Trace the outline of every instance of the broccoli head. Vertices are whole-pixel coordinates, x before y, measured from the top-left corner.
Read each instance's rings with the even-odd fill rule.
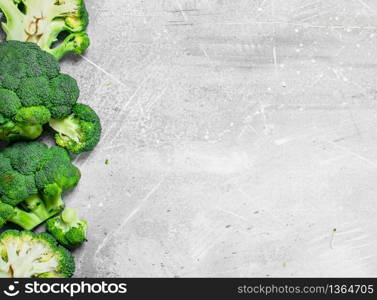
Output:
[[[71,253],[63,247],[58,245],[56,241],[53,237],[46,233],[35,234],[27,231],[8,230],[0,234],[0,278],[68,278],[73,276],[75,269],[75,264],[74,259]]]
[[[101,128],[100,119],[93,109],[86,105],[82,104],[76,104],[73,108],[73,113],[65,119],[50,119],[49,124],[57,133],[55,137],[56,142],[58,145],[67,149],[74,154],[78,154],[85,151],[90,151],[96,146],[100,139],[101,133]]]
[[[6,22],[1,24],[6,34],[8,40],[13,40],[36,43],[45,51],[60,59],[65,55],[70,52],[81,54],[88,48],[90,42],[88,36],[85,31],[88,24],[88,14],[83,0],[0,0],[0,10],[5,16]]]
[[[67,248],[72,249],[76,248],[86,241],[86,235],[87,223],[84,219],[79,219],[78,214],[76,209],[70,208],[66,208],[59,216],[49,219],[46,223],[46,230],[56,238],[58,242]]]
[[[43,130],[43,125],[48,123],[51,118],[64,118],[70,115],[73,107],[76,103],[79,96],[79,89],[76,82],[72,77],[60,73],[59,65],[53,56],[43,51],[36,44],[14,41],[0,43],[0,140],[10,141],[14,141],[22,139],[31,140],[40,136]]]
[[[49,54],[43,51],[36,44],[14,41],[0,43],[0,139],[5,141],[34,140],[42,134],[44,125],[50,123],[51,127],[57,131],[56,142],[61,146],[76,154],[93,149],[99,141],[101,133],[101,124],[98,116],[89,106],[76,103],[80,93],[75,79],[65,74],[61,74],[58,62]]]
[[[71,158],[66,150],[60,147],[53,147],[49,148],[41,142],[18,142],[0,152],[0,228],[7,222],[15,223],[24,229],[31,230],[51,217],[62,211],[64,207],[62,196],[63,191],[68,190],[76,186],[80,179],[80,170],[72,164]]]

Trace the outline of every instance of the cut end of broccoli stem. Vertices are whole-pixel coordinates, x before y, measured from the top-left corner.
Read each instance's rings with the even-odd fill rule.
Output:
[[[54,129],[59,135],[60,136],[58,137],[64,141],[74,140],[77,144],[80,140],[79,141],[80,132],[80,128],[79,121],[72,116],[69,117],[61,120],[57,119],[51,119],[49,122],[50,127]]]
[[[59,1],[43,0],[34,0],[32,4],[26,6],[25,13],[22,21],[24,34],[26,34],[26,41],[38,43],[42,39],[44,34],[49,34],[50,27],[50,23],[54,21],[55,19],[60,18],[75,12],[78,8],[76,4],[72,1],[67,1],[63,4],[59,4]],[[13,36],[14,28],[10,32],[10,39],[14,39],[14,34]],[[64,30],[64,24],[61,24],[60,32]],[[22,28],[18,29],[21,30]]]
[[[78,221],[79,220],[77,210],[73,208],[66,208],[62,213],[62,219],[65,223],[72,224],[76,224]]]
[[[46,209],[49,215],[54,215],[62,211],[63,210],[65,205],[61,196],[62,195],[58,195],[58,196],[52,198],[50,197],[44,197],[44,201],[45,203]]]

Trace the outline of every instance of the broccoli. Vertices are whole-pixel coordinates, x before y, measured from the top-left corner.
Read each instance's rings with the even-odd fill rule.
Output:
[[[58,62],[50,55],[40,50],[36,44],[13,41],[0,43],[0,140],[12,141],[22,139],[34,139],[40,136],[43,129],[43,125],[48,123],[51,118],[64,118],[70,115],[73,107],[76,103],[79,96],[79,89],[75,80],[71,77],[64,74],[60,74],[60,68]]]
[[[86,235],[87,223],[84,219],[79,219],[76,209],[70,208],[66,208],[59,216],[49,219],[46,223],[46,228],[48,232],[56,238],[58,242],[67,248],[72,249],[76,248],[86,241]]]
[[[0,10],[5,16],[6,22],[1,24],[6,34],[8,40],[13,40],[36,43],[45,51],[53,55],[58,59],[70,52],[81,54],[88,48],[90,42],[87,34],[85,31],[88,24],[88,14],[83,0],[0,0]]]
[[[101,132],[101,126],[99,118],[93,109],[86,105],[80,104],[76,104],[73,108],[73,113],[65,119],[50,119],[49,124],[57,133],[55,139],[58,145],[67,149],[74,154],[78,154],[82,152],[91,150],[99,143]]]
[[[59,64],[53,56],[43,51],[36,44],[16,41],[0,42],[0,140],[8,141],[33,140],[39,137],[43,130],[43,126],[48,123],[57,128],[59,132],[56,136],[56,142],[76,154],[93,149],[98,142],[101,132],[100,120],[94,111],[86,105],[76,104],[80,92],[75,79],[65,74],[61,74]],[[71,127],[78,123],[74,131],[73,139],[68,138],[64,129],[60,132],[62,124],[72,124]]]
[[[68,278],[73,276],[75,269],[75,264],[74,259],[71,253],[63,247],[58,245],[55,239],[50,235],[46,233],[35,234],[31,232],[27,231],[8,230],[0,234],[0,278]]]
[[[49,148],[41,142],[18,142],[0,152],[0,228],[8,222],[11,222],[18,225],[24,229],[31,230],[48,219],[61,212],[64,208],[64,203],[62,197],[63,191],[68,190],[76,186],[81,177],[79,169],[72,164],[71,158],[66,150],[57,146]]]

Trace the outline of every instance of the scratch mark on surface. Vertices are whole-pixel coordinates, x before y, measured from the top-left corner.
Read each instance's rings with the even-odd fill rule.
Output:
[[[327,165],[332,163],[337,162],[341,160],[345,159],[349,156],[346,154],[342,154],[344,155],[339,155],[329,159],[324,160],[320,162],[320,165]]]
[[[220,22],[204,23],[200,23],[192,24],[197,26],[212,25],[275,25],[284,25],[297,26],[307,28],[330,29],[349,29],[372,30],[376,30],[377,26],[368,26],[346,25],[315,25],[308,23],[293,22],[279,21],[247,21],[243,22]]]
[[[207,254],[209,250],[213,248],[216,244],[216,240],[213,239],[213,237],[211,238],[212,242],[210,244],[201,248],[197,249],[198,250],[194,252],[193,255],[192,255],[195,260],[199,260],[200,259]]]
[[[129,88],[130,86],[126,84],[110,73],[108,72],[104,69],[86,57],[82,55],[80,55],[83,59],[108,76],[114,80],[114,81],[123,86]],[[133,85],[133,83],[129,81],[128,82]]]
[[[273,46],[272,50],[274,67],[275,69],[275,74],[277,77],[278,71],[278,63],[277,59],[276,42],[276,25],[274,24],[273,23],[272,30]],[[276,18],[275,13],[274,0],[271,0],[271,12],[274,19]]]
[[[362,0],[357,0],[363,7],[367,9],[367,11],[373,11],[371,12],[376,13],[376,11],[369,5]]]
[[[138,205],[137,206],[123,221],[120,225],[119,227],[112,231],[108,234],[106,236],[102,242],[98,247],[94,255],[94,258],[96,258],[98,254],[106,245],[110,239],[114,236],[132,219],[140,210],[144,205],[150,198],[160,187],[163,182],[164,182],[165,178],[162,178],[147,194],[145,197],[140,200]]]
[[[186,23],[188,22],[188,18],[185,12],[185,9],[184,11],[179,0],[177,0],[175,1],[179,9],[180,10],[176,12],[180,12]]]
[[[151,111],[155,105],[161,98],[165,93],[168,88],[168,86],[165,86],[154,98],[146,107],[145,110],[147,114],[150,114]]]
[[[220,207],[216,207],[217,210],[218,208],[218,210],[223,212],[227,214],[229,214],[238,218],[242,220],[246,221],[248,220],[244,217],[231,211],[227,210],[224,209]]]
[[[333,249],[334,249],[334,241],[336,230],[335,227],[332,231],[330,241],[330,248]]]
[[[118,115],[120,119],[120,123],[123,123],[123,119],[121,117],[125,111],[131,103],[133,99],[137,96],[139,91],[143,88],[145,83],[154,75],[151,73],[143,79],[141,83],[139,84],[134,92],[129,98],[127,102],[123,105]],[[113,142],[118,132],[121,128],[121,125],[118,129],[114,129],[114,125],[111,129],[112,130],[108,130],[107,134],[103,137],[101,142],[105,142],[109,135],[113,135],[113,137],[110,141],[110,145]],[[115,127],[117,124],[117,122],[115,122]]]
[[[342,150],[346,153],[348,153],[353,156],[363,161],[372,166],[377,168],[377,162],[371,160],[366,157],[363,156],[353,151],[348,149],[348,148],[341,146],[333,142],[329,142],[329,144],[331,144],[338,148]]]
[[[210,59],[208,54],[204,47],[201,45],[199,46],[203,53],[207,59]]]

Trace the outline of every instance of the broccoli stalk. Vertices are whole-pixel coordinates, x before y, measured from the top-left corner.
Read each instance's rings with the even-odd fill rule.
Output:
[[[39,225],[44,222],[47,218],[42,218],[35,213],[33,212],[27,212],[17,207],[13,209],[15,213],[13,217],[11,217],[8,221],[17,225],[24,229],[29,230],[31,230]]]
[[[8,120],[3,123],[2,123],[0,119],[0,140],[7,141],[15,141],[20,139],[25,140],[32,140],[37,138],[41,135],[43,130],[41,125],[37,124],[38,125],[32,125],[16,123]]]
[[[52,54],[59,59],[69,52],[73,52],[77,54],[83,53],[89,45],[89,38],[85,32],[88,22],[88,15],[83,0],[0,0],[0,9],[4,14],[6,18],[6,22],[1,25],[7,36],[7,40],[14,40],[32,42],[37,44],[44,50]],[[58,46],[54,47],[54,44],[59,41],[59,35],[63,32],[71,33]]]
[[[15,224],[27,230],[31,230],[41,224],[61,211],[62,207],[58,206],[54,209],[49,209],[39,195],[33,195],[20,204],[18,207],[13,207],[10,205],[0,202],[0,224],[4,225],[7,221]]]
[[[50,127],[54,129],[55,131],[59,133],[58,137],[56,138],[60,140],[61,141],[57,144],[68,144],[71,140],[76,143],[80,143],[80,135],[81,131],[80,124],[79,120],[73,115],[70,115],[70,116],[64,119],[51,119],[49,122]]]
[[[48,232],[54,236],[62,245],[70,249],[76,248],[84,242],[86,241],[86,230],[88,225],[86,221],[82,219],[79,219],[78,214],[76,209],[71,208],[67,208],[58,216],[48,220],[46,224],[46,228]]]

